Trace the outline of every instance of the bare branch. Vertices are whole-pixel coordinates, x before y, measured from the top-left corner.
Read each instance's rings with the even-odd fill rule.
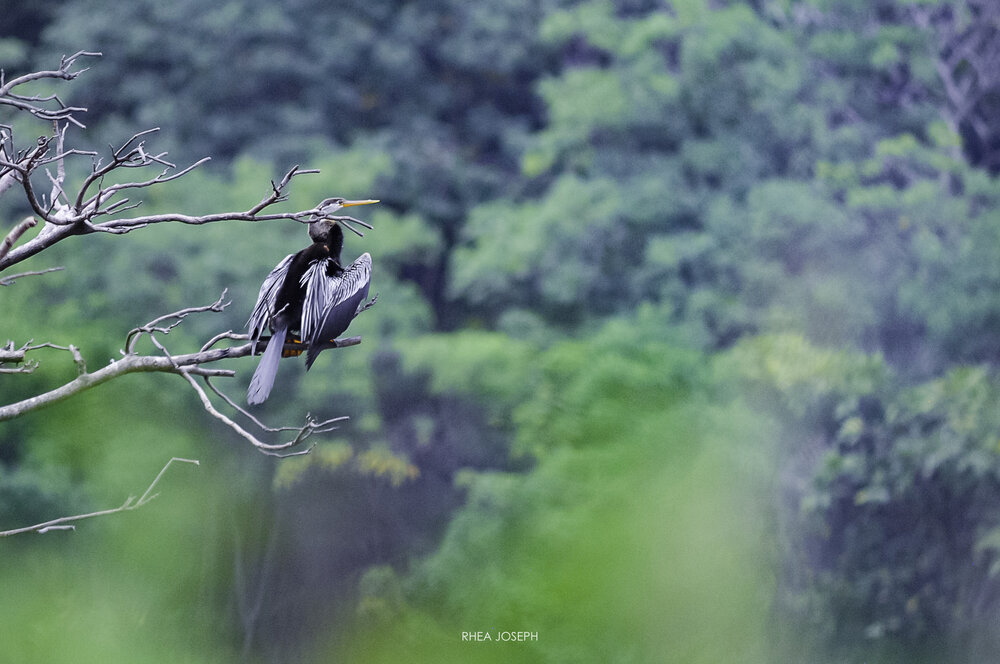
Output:
[[[210,311],[221,312],[228,306],[225,289],[218,299],[210,305],[186,308],[156,318],[142,326],[128,332],[122,358],[94,372],[88,372],[81,355],[75,346],[63,346],[47,343],[33,345],[29,342],[16,349],[11,341],[0,350],[0,364],[25,364],[21,367],[5,369],[1,373],[29,373],[37,367],[37,362],[26,361],[26,353],[40,348],[52,348],[70,352],[78,368],[77,378],[48,392],[0,408],[0,422],[66,399],[84,390],[129,373],[150,372],[172,373],[182,376],[196,391],[206,412],[225,424],[263,453],[273,455],[301,444],[315,433],[326,433],[348,418],[339,417],[318,421],[307,415],[305,424],[297,427],[268,427],[209,382],[211,377],[231,377],[236,374],[232,370],[208,368],[201,365],[252,355],[255,347],[250,343],[224,348],[212,348],[222,339],[245,340],[247,335],[237,335],[230,331],[216,335],[196,353],[174,355],[156,338],[157,334],[168,334],[190,314]],[[274,444],[262,441],[216,408],[207,393],[195,380],[196,376],[203,378],[210,389],[231,407],[267,433],[296,432],[290,441]],[[136,342],[144,334],[163,355],[138,355],[135,351]],[[324,342],[324,348],[337,348],[355,345],[361,342],[360,336]],[[269,337],[257,341],[258,353],[266,347]],[[306,346],[300,342],[287,345],[294,350],[303,350]],[[307,453],[311,447],[293,454]]]
[[[12,131],[4,125],[4,130],[0,132],[0,196],[19,182],[22,175],[23,168],[27,163],[27,158],[19,159],[13,155]]]
[[[6,344],[0,349],[0,364],[9,363],[20,363],[24,361],[26,352],[35,348],[30,345],[31,341],[16,349],[13,340],[8,340]]]
[[[0,286],[8,286],[13,285],[13,282],[17,279],[28,276],[35,276],[57,271],[60,271],[65,269],[62,265],[41,270],[29,271],[15,274],[0,278]]]
[[[44,348],[49,348],[69,352],[78,368],[79,375],[86,373],[86,364],[78,348],[71,344],[68,346],[62,346],[47,342],[40,344],[32,344],[31,340],[19,348],[15,350],[13,341],[8,341],[7,345],[0,349],[0,364],[7,363],[16,363],[25,362],[25,353]],[[32,371],[39,363],[33,362]],[[23,371],[20,373],[30,373],[30,371]],[[13,373],[16,371],[11,371],[8,373]]]
[[[307,417],[307,422],[301,427],[297,429],[298,433],[293,439],[284,443],[274,444],[268,444],[261,441],[230,418],[216,409],[207,394],[187,370],[179,370],[180,375],[184,377],[197,393],[205,410],[211,415],[222,422],[249,442],[262,453],[272,456],[276,452],[290,448],[299,444],[312,435],[317,430],[317,423]],[[291,454],[287,454],[279,456],[290,456],[307,453],[312,450],[310,448]]]
[[[262,430],[275,433],[279,432],[299,430],[299,427],[270,427],[264,424],[250,412],[240,406],[227,395],[212,384],[207,375],[205,381],[206,385],[229,405],[246,417]],[[334,424],[348,420],[349,416],[342,416],[315,423],[315,433],[324,433],[338,428]],[[311,420],[311,416],[307,414],[307,420]]]
[[[28,374],[33,373],[35,369],[40,365],[37,361],[29,360],[16,367],[6,367],[0,366],[0,374]]]
[[[43,120],[70,122],[79,127],[85,126],[75,118],[73,114],[86,112],[86,108],[66,106],[57,95],[41,96],[26,96],[15,92],[15,88],[31,82],[46,79],[55,79],[72,80],[88,69],[72,69],[77,59],[84,57],[99,57],[101,53],[80,51],[70,56],[63,56],[58,70],[46,70],[28,73],[0,84],[0,104],[7,105],[27,112]]]
[[[225,221],[252,222],[284,220],[308,223],[327,216],[321,206],[294,212],[268,212],[271,207],[288,199],[287,190],[295,176],[320,172],[293,166],[278,182],[270,181],[270,192],[249,209],[196,216],[177,213],[125,217],[124,213],[139,206],[142,201],[129,202],[129,190],[145,189],[181,178],[208,161],[207,157],[181,169],[166,159],[166,153],[148,149],[146,139],[160,128],[139,131],[100,158],[97,153],[66,147],[69,123],[82,127],[73,115],[86,109],[67,106],[58,96],[24,95],[18,87],[44,79],[72,80],[85,70],[74,65],[80,57],[100,55],[82,51],[62,59],[57,70],[34,72],[6,81],[0,71],[0,102],[54,124],[51,135],[39,137],[29,149],[17,149],[12,126],[0,125],[0,194],[19,184],[34,215],[17,224],[0,242],[0,268],[2,272],[72,236],[100,232],[121,235],[157,223],[179,223],[199,225]],[[264,453],[278,456],[307,453],[309,449],[286,453],[316,433],[328,432],[346,417],[318,421],[307,415],[305,424],[297,427],[268,427],[210,383],[210,378],[235,376],[234,370],[206,366],[224,359],[244,357],[261,351],[271,339],[249,343],[248,337],[230,331],[215,335],[198,352],[174,355],[161,340],[193,313],[223,311],[228,305],[225,292],[211,305],[187,308],[161,316],[127,332],[121,357],[94,371],[89,371],[76,345],[27,344],[15,349],[12,342],[0,350],[0,373],[32,373],[40,364],[27,354],[46,347],[70,353],[78,371],[76,378],[44,393],[0,407],[0,421],[11,419],[63,400],[102,383],[130,373],[149,372],[173,373],[185,379],[195,390],[206,410]],[[210,391],[267,434],[293,433],[292,440],[275,444],[262,441],[215,407]],[[93,159],[89,172],[78,185],[67,182],[66,158],[86,154]],[[55,267],[0,277],[0,286],[11,285],[17,278],[64,269]],[[122,169],[155,168],[147,178],[123,179]],[[360,337],[323,342],[323,348],[340,348],[360,343]],[[142,355],[135,349],[144,335],[159,354]],[[352,224],[372,228],[368,224],[350,217],[339,217],[346,228],[362,235]],[[71,527],[57,521],[38,525],[38,531]],[[37,225],[41,220],[41,229],[27,240],[21,241],[27,230]],[[48,197],[38,187],[42,173],[48,179]],[[288,343],[288,350],[302,351],[306,344]],[[224,340],[244,342],[227,348],[218,346]],[[202,377],[209,392],[196,380]]]
[[[100,57],[103,53],[97,52],[80,51],[70,56],[63,56],[58,70],[34,72],[17,77],[8,81],[0,87],[0,95],[8,95],[14,88],[31,81],[47,78],[59,78],[67,80],[71,80],[80,74],[87,70],[87,68],[73,72],[68,71],[79,57]]]
[[[76,379],[45,393],[15,403],[0,407],[0,421],[12,419],[34,410],[57,403],[82,391],[127,374],[156,372],[169,373],[180,373],[183,368],[222,360],[250,356],[252,346],[248,343],[237,347],[217,349],[201,353],[195,353],[176,356],[172,358],[157,356],[128,355],[96,371],[79,375]]]
[[[74,525],[66,525],[80,520],[135,510],[147,504],[160,494],[151,493],[172,463],[177,462],[201,465],[198,460],[173,457],[163,467],[149,486],[137,501],[134,496],[129,496],[121,506],[114,508],[73,516],[62,517],[30,526],[0,532],[0,537],[5,537],[32,532],[43,533],[55,530],[76,530]]]
[[[273,193],[246,211],[235,211],[196,216],[176,213],[110,219],[97,223],[93,219],[134,208],[138,203],[121,209],[127,200],[110,201],[114,194],[129,188],[142,188],[176,179],[204,162],[200,161],[178,173],[169,174],[165,172],[149,180],[109,186],[101,189],[88,199],[84,192],[98,179],[91,174],[76,196],[78,208],[74,209],[69,206],[55,206],[48,210],[35,194],[29,173],[44,159],[48,144],[47,139],[32,151],[30,157],[17,164],[13,164],[33,210],[37,216],[47,222],[40,233],[29,241],[10,250],[6,256],[0,257],[0,272],[37,254],[70,236],[95,232],[123,234],[154,224],[171,222],[192,225],[201,225],[226,221],[253,222],[288,220],[307,223],[321,214],[317,207],[302,211],[261,214],[263,209],[285,199],[282,190],[296,175],[317,173],[317,170],[291,169],[278,185],[272,183]],[[98,167],[95,172],[106,173],[108,166]]]
[[[49,156],[43,159],[38,160],[37,164],[41,166],[57,162],[63,162],[67,157],[74,156],[88,156],[95,159],[98,155],[97,151],[83,150],[73,148],[68,150],[58,152],[57,154]]]
[[[196,366],[187,368],[186,370],[188,374],[204,377],[234,377],[236,374],[235,370],[221,369],[210,369]]]
[[[241,334],[233,333],[231,329],[227,331],[220,333],[215,336],[202,346],[201,351],[205,351],[224,339],[246,341],[250,339],[248,334]]]
[[[190,307],[158,317],[142,326],[131,330],[126,337],[125,349],[121,351],[123,355],[133,354],[135,344],[142,334],[153,334],[154,332],[167,333],[182,322],[190,314],[210,311],[215,312],[222,312],[231,303],[224,301],[229,289],[224,289],[219,298],[213,304],[197,307]],[[172,323],[164,327],[161,324],[174,318]]]
[[[115,193],[125,189],[149,187],[156,184],[168,182],[182,177],[202,165],[210,161],[211,157],[205,157],[175,173],[168,173],[174,166],[170,165],[156,177],[140,182],[134,182],[111,185],[101,189],[100,193],[85,202],[84,207],[92,207],[96,210],[105,201]],[[162,163],[157,157],[147,157],[149,161],[142,164],[136,164],[122,167],[136,167],[148,165],[153,162]]]
[[[37,220],[33,217],[27,217],[16,225],[6,236],[0,244],[0,259],[6,256],[17,240],[29,229],[37,225]]]

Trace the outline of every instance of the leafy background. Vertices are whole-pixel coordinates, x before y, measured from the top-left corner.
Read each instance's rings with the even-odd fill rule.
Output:
[[[86,130],[70,139],[98,149],[150,126],[163,127],[155,142],[180,163],[212,155],[210,167],[147,194],[145,211],[246,209],[293,163],[323,171],[294,183],[289,208],[304,209],[329,194],[382,199],[365,217],[377,230],[347,241],[346,254],[373,253],[379,303],[351,326],[364,344],[323,355],[309,374],[289,360],[263,414],[292,422],[306,412],[352,419],[307,457],[277,461],[254,454],[202,412],[192,394],[168,376],[131,376],[0,428],[0,525],[8,528],[118,503],[145,487],[169,456],[197,457],[203,465],[172,469],[153,504],[76,530],[3,541],[2,652],[10,661],[503,662],[979,662],[996,650],[1000,567],[1000,203],[996,85],[959,51],[988,52],[1000,39],[990,4],[969,0],[577,0],[262,2],[48,0],[0,3],[0,62],[8,75],[52,66],[62,53],[98,49],[105,55],[59,95],[88,109]],[[116,355],[127,329],[169,310],[213,301],[227,286],[234,303],[224,314],[191,319],[171,334],[172,347],[195,346],[219,330],[241,327],[266,271],[306,241],[298,226],[151,227],[129,235],[69,240],[31,262],[68,268],[2,289],[2,337],[78,344],[93,367]],[[0,380],[0,396],[6,403],[72,377],[74,368],[55,351],[36,374]],[[539,640],[514,644],[461,642],[461,631],[537,631]],[[7,195],[0,216],[11,223],[26,212]],[[254,363],[242,360],[231,393],[244,389]],[[963,82],[963,114],[946,84]],[[47,129],[16,118],[21,136]]]

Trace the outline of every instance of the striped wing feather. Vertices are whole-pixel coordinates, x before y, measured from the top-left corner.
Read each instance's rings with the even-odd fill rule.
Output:
[[[249,329],[250,339],[256,342],[267,329],[269,324],[270,318],[274,313],[278,294],[286,276],[294,255],[290,254],[283,259],[267,276],[261,286],[256,303],[253,309],[247,325]]]
[[[370,254],[364,253],[349,266],[338,277],[329,277],[330,287],[330,296],[323,310],[320,325],[307,334],[303,329],[304,338],[309,339],[310,346],[307,355],[307,368],[311,365],[319,351],[322,343],[334,339],[344,332],[354,318],[367,297],[370,285],[372,266]]]
[[[313,261],[307,268],[300,281],[301,286],[306,290],[302,308],[300,331],[302,340],[310,339],[320,327],[325,306],[335,295],[335,291],[339,281],[338,277],[330,277],[327,273],[330,263],[329,259]]]

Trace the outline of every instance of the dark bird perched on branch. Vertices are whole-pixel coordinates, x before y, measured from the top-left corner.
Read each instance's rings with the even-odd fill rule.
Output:
[[[365,252],[346,268],[340,263],[344,237],[341,225],[362,236],[350,223],[357,223],[371,229],[370,225],[350,217],[332,215],[341,208],[377,203],[377,200],[346,200],[342,198],[325,199],[317,208],[322,215],[309,223],[309,234],[313,242],[310,246],[282,260],[264,280],[248,323],[251,339],[255,344],[269,326],[272,334],[249,386],[247,399],[249,404],[258,404],[266,400],[271,390],[281,357],[301,354],[302,349],[284,350],[288,333],[297,333],[307,352],[306,369],[310,368],[320,350],[335,346],[335,338],[343,333],[355,317],[374,303],[374,299],[366,303],[371,277],[371,256]]]

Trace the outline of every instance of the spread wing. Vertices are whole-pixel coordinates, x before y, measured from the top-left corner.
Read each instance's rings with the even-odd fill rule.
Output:
[[[308,338],[310,346],[307,355],[307,367],[311,365],[323,342],[334,339],[344,332],[356,315],[368,294],[371,279],[372,265],[370,254],[364,253],[349,266],[338,277],[328,277],[328,297],[318,326],[308,334],[303,330],[303,338]]]
[[[256,341],[267,329],[271,315],[275,313],[275,307],[278,294],[286,276],[294,255],[290,254],[283,259],[267,276],[261,286],[256,303],[247,324],[251,340]]]
[[[327,272],[330,266],[330,259],[314,260],[308,267],[300,280],[300,285],[306,290],[302,306],[300,333],[303,340],[310,339],[320,326],[324,309],[326,305],[333,297],[339,278],[328,276]]]

